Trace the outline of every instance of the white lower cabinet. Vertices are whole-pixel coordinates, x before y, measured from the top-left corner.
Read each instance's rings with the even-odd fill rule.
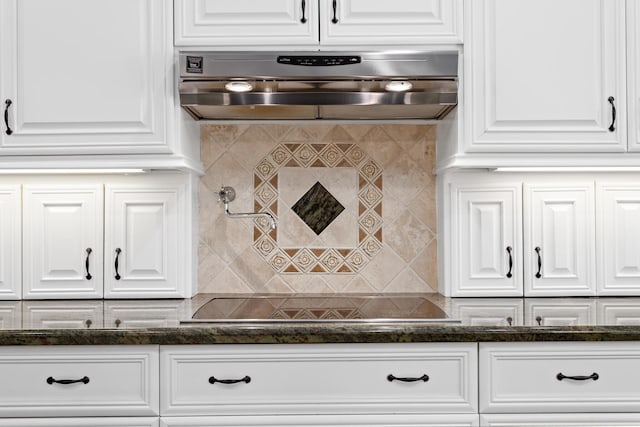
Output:
[[[569,414],[484,414],[480,416],[480,425],[483,427],[547,427],[551,426],[558,427],[601,427],[605,426],[609,427],[620,426],[637,427],[640,423],[640,414],[602,413],[584,413],[582,414],[573,413]]]
[[[640,345],[632,342],[559,342],[511,343],[481,343],[479,349],[479,407],[482,414],[510,413],[515,414],[542,413],[614,413],[637,412],[640,405],[640,371],[636,368],[640,362]]]
[[[0,427],[159,427],[159,419],[156,417],[114,417],[112,418],[65,418],[43,419],[0,419]]]
[[[153,417],[159,415],[158,396],[159,385],[158,372],[158,346],[10,346],[0,348],[0,377],[7,386],[0,388],[0,418],[107,417]],[[140,424],[107,424],[94,425],[136,426]],[[61,425],[57,424],[29,424],[24,425]]]
[[[246,416],[198,417],[162,417],[160,427],[249,427],[253,426],[282,427],[288,426],[321,427],[331,426],[336,427],[350,427],[354,426],[367,427],[472,427],[479,426],[478,414],[423,414],[419,415],[388,414],[384,415],[324,415]]]
[[[477,414],[477,343],[408,343],[403,344],[336,344],[165,346],[161,347],[161,413],[163,417],[178,416],[226,416],[241,415],[246,417],[275,415],[367,415],[411,414],[426,422],[431,414]]]

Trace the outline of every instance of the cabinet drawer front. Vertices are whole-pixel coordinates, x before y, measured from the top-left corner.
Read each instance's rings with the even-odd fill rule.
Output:
[[[254,427],[325,427],[329,426],[340,427],[478,427],[478,414],[395,414],[365,415],[360,414],[348,415],[283,415],[241,416],[189,417],[163,417],[160,422],[160,427]]]
[[[429,411],[433,413],[467,413],[477,411],[477,348],[475,343],[430,344],[286,345],[206,346],[196,347],[168,346],[161,349],[161,415],[275,414],[324,413],[336,414],[354,412],[372,414],[392,411],[410,413]],[[404,379],[420,379],[411,383],[396,379],[389,380],[389,375]],[[221,383],[216,380],[245,380],[232,384]],[[420,378],[424,375],[428,376],[427,382]]]
[[[159,421],[157,417],[133,417],[131,418],[121,417],[115,418],[59,418],[51,419],[47,418],[17,419],[0,419],[0,427],[159,427]]]
[[[0,376],[5,384],[12,386],[0,388],[0,417],[92,416],[141,416],[158,414],[158,358],[156,346],[135,346],[29,347],[0,348]]]
[[[485,413],[568,412],[635,412],[640,404],[640,371],[636,368],[640,362],[640,347],[636,344],[610,342],[593,344],[585,342],[565,343],[484,343],[480,345],[480,411]]]

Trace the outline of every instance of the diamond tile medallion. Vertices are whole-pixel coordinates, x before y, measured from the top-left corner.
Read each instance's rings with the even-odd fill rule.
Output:
[[[290,168],[316,169],[321,168],[353,169],[357,188],[357,203],[352,203],[353,217],[357,219],[357,234],[352,245],[336,247],[284,244],[279,232],[282,227],[270,231],[266,221],[256,220],[253,235],[253,247],[277,272],[287,274],[316,273],[354,274],[361,270],[382,248],[382,169],[358,145],[346,143],[315,144],[311,143],[284,143],[277,146],[257,164],[254,170],[254,206],[256,211],[268,211],[280,221],[285,217],[284,209],[289,209],[319,237],[328,232],[343,215],[348,214],[350,200],[339,200],[338,194],[318,181],[307,187],[290,208],[283,202],[281,193],[281,172]],[[330,175],[341,176],[337,172]],[[285,174],[290,177],[296,174]]]

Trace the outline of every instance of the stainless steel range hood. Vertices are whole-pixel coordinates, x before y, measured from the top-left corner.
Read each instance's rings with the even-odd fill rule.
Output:
[[[312,51],[308,52],[180,52],[179,90],[181,106],[195,119],[400,119],[441,119],[457,105],[457,86],[458,52],[328,52]]]

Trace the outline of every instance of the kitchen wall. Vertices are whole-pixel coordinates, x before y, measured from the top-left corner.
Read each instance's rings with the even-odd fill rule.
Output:
[[[201,135],[201,156],[207,173],[199,180],[200,219],[198,291],[202,293],[262,293],[407,292],[437,292],[435,177],[435,127],[426,125],[388,125],[368,124],[346,125],[287,125],[242,124],[238,125],[203,125]],[[226,217],[217,193],[223,185],[234,187],[237,199],[229,204],[231,212],[268,211],[277,218],[278,228],[270,231],[267,220],[235,219]]]

